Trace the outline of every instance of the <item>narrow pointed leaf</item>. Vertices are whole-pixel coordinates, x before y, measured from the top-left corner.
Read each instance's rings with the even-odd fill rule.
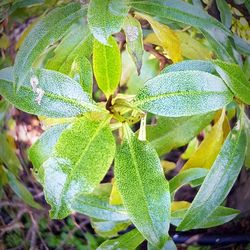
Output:
[[[123,29],[125,33],[126,37],[126,47],[128,52],[136,66],[138,74],[139,76],[142,65],[142,58],[144,49],[143,46],[143,36],[141,27],[140,23],[136,19],[131,16],[128,16],[125,20],[124,22]]]
[[[124,18],[128,11],[128,9],[124,4],[124,8],[117,9],[116,7],[120,5],[121,7],[121,3],[118,2],[113,0],[91,0],[89,5],[88,12],[87,17],[88,15],[88,21],[89,27],[91,31],[95,38],[96,39],[101,43],[108,45],[110,42],[108,40],[111,35],[120,31],[122,25],[124,20]]]
[[[115,150],[115,142],[110,128],[108,125],[109,119],[106,118],[102,120],[94,120],[84,117],[79,119],[70,126],[62,133],[56,145],[52,156],[43,164],[44,172],[44,186],[46,199],[52,208],[50,214],[52,218],[64,218],[70,213],[72,200],[79,192],[91,192],[101,181],[109,168],[114,156]]]
[[[217,110],[223,107],[227,104],[232,101],[233,96],[231,92],[220,78],[206,72],[196,71],[182,71],[178,72],[173,72],[162,74],[147,81],[144,87],[139,92],[135,98],[134,103],[135,106],[143,110],[157,115],[175,117],[195,115]]]
[[[32,31],[28,35],[22,45],[16,57],[14,68],[14,80],[18,88],[22,85],[30,71],[34,62],[47,47],[61,38],[67,31],[71,26],[74,23],[82,17],[87,14],[86,7],[81,7],[81,5],[77,3],[72,3],[62,7],[58,7],[42,18],[40,22],[37,23]]]
[[[231,10],[227,2],[226,1],[216,0],[216,4],[218,8],[219,9],[221,22],[228,28],[230,28],[232,23],[232,15]]]
[[[146,128],[147,138],[160,156],[166,153],[175,148],[181,147],[186,144],[211,122],[214,116],[213,112],[207,114],[185,117],[179,117],[175,118],[169,117],[159,117],[157,121],[157,125],[148,125]]]
[[[244,126],[247,138],[247,148],[245,162],[245,166],[248,168],[250,168],[250,121],[249,119],[245,114],[244,119]]]
[[[97,249],[98,250],[115,250],[119,249],[128,250],[133,250],[137,248],[144,240],[144,238],[140,232],[136,229],[134,229],[129,232],[117,238],[110,240],[108,240],[101,244]]]
[[[6,98],[11,103],[23,111],[41,116],[54,117],[72,117],[91,111],[97,111],[98,108],[88,94],[83,91],[81,87],[77,82],[63,74],[53,71],[41,69],[34,70],[33,74],[29,74],[25,81],[16,94],[13,87],[14,86],[13,79],[13,68],[7,68],[0,71],[0,94]],[[38,84],[35,90],[30,83],[33,77]],[[41,91],[39,96],[38,88]]]
[[[177,229],[185,231],[190,229],[202,227],[208,216],[210,216],[223,201],[226,197],[231,189],[239,173],[244,161],[246,148],[246,135],[243,129],[236,127],[231,131],[226,140],[219,154],[210,171],[206,177],[202,185],[194,199],[183,220],[180,224]]]
[[[52,127],[42,134],[42,135],[30,148],[28,152],[29,158],[31,161],[33,165],[33,172],[38,180],[39,180],[39,182],[43,183],[44,179],[44,169],[41,167],[44,162],[51,156],[54,148],[60,136],[63,131],[69,124],[61,124]]]
[[[115,175],[118,187],[124,204],[129,214],[131,220],[146,239],[154,245],[159,247],[163,246],[168,239],[168,233],[170,214],[170,197],[168,183],[164,176],[160,161],[155,150],[147,142],[139,141],[135,136],[131,135],[127,140],[126,138],[118,150],[115,159]]]
[[[170,193],[172,194],[178,190],[181,186],[188,184],[193,181],[198,179],[203,178],[207,175],[208,171],[207,169],[201,168],[196,168],[192,169],[188,169],[182,172],[181,172],[169,181],[169,183]]]
[[[235,95],[238,98],[242,101],[247,104],[250,104],[250,83],[242,70],[238,65],[221,61],[217,60],[215,61],[213,61],[213,62],[218,73]]]
[[[113,94],[119,83],[121,74],[121,64],[120,51],[116,41],[111,35],[108,41],[110,45],[104,45],[96,40],[94,41],[93,58],[93,65],[94,73],[97,83],[99,87],[105,94],[107,98]]]

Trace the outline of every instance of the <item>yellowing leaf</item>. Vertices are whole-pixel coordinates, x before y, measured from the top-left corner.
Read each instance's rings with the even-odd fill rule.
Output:
[[[10,42],[8,36],[5,34],[3,34],[0,39],[0,49],[7,49],[9,46]]]
[[[186,201],[173,201],[171,204],[171,212],[174,212],[178,210],[185,209],[189,208],[190,207],[190,203]]]
[[[181,48],[182,56],[191,59],[201,59],[205,60],[207,59],[211,59],[212,53],[210,50],[203,45],[196,39],[192,38],[188,33],[180,31],[175,32],[175,33],[179,39]]]
[[[43,116],[39,116],[39,119],[42,125],[43,129],[45,129],[45,130],[52,126],[59,124],[69,123],[74,121],[76,119],[74,118],[52,118]]]
[[[199,144],[199,142],[197,138],[198,137],[196,137],[192,139],[189,143],[187,148],[183,154],[181,156],[182,159],[189,159],[192,155],[197,149]]]
[[[164,171],[164,173],[166,173],[172,170],[176,167],[176,164],[173,162],[168,161],[164,160],[162,160],[161,163],[162,167]]]
[[[119,205],[123,204],[120,193],[119,193],[116,181],[113,178],[112,182],[113,186],[112,184],[112,188],[109,200],[110,205]]]
[[[225,111],[223,110],[219,119],[215,124],[202,142],[199,147],[185,164],[181,170],[182,171],[191,168],[195,168],[197,167],[210,169],[218,154],[229,131],[227,128],[224,132],[224,127],[228,126],[223,124],[225,123],[223,122],[228,123],[228,121],[226,117]]]
[[[135,14],[142,18],[147,20],[150,24],[157,37],[161,43],[162,46],[174,63],[181,61],[182,61],[181,50],[180,43],[178,37],[174,31],[169,28],[169,27],[158,22],[151,17],[147,15],[139,13],[140,14],[137,13]]]

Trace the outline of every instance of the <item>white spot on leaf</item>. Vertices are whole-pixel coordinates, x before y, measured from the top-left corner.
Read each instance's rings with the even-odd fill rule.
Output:
[[[125,29],[127,37],[127,39],[131,42],[136,40],[139,34],[138,29],[136,26],[132,26],[128,25]]]
[[[30,83],[34,92],[36,92],[37,87],[39,83],[38,78],[37,77],[33,75],[30,79]]]

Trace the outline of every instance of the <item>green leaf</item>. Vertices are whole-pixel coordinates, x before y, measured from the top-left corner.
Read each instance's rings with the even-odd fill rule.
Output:
[[[203,223],[204,224],[199,225],[199,228],[209,228],[221,225],[226,223],[230,221],[236,217],[239,213],[239,210],[234,209],[221,206],[218,206],[212,213],[212,214],[207,217]],[[171,224],[178,226],[184,217],[187,210],[188,209],[181,209],[171,213]]]
[[[32,207],[38,209],[42,209],[42,207],[36,202],[34,200],[32,195],[24,185],[19,181],[18,180],[15,176],[15,175],[11,173],[12,172],[6,170],[7,173],[8,183],[11,188],[19,198],[20,198],[26,203]]]
[[[98,41],[94,39],[93,58],[93,65],[94,73],[97,83],[99,87],[105,94],[107,98],[112,95],[117,87],[120,80],[121,72],[121,64],[120,51],[116,41],[111,35],[108,40],[110,45],[108,46],[104,45]]]
[[[218,73],[232,91],[235,95],[238,98],[242,101],[247,104],[250,104],[250,83],[242,70],[238,65],[230,63],[217,60],[213,61],[213,62]]]
[[[250,47],[249,43],[245,40],[241,38],[235,34],[234,33],[233,41],[234,39],[234,44],[237,50],[242,54],[248,56],[250,55]],[[250,6],[250,1],[249,3],[249,8]]]
[[[0,163],[4,163],[10,172],[16,176],[17,176],[20,169],[20,163],[14,151],[14,150],[9,143],[7,138],[6,135],[0,133]]]
[[[69,33],[64,37],[60,43],[53,52],[54,56],[50,58],[46,64],[47,69],[55,70],[65,74],[69,75],[74,61],[78,56],[82,57],[84,56],[88,58],[91,56],[93,48],[93,37],[90,32],[88,26],[82,22],[78,24],[73,25]]]
[[[250,168],[250,122],[249,118],[245,115],[244,116],[244,125],[245,131],[247,138],[247,148],[245,162],[245,166],[248,168]]]
[[[88,12],[87,17],[88,15],[88,21],[89,27],[91,31],[95,38],[101,43],[106,45],[110,44],[109,38],[112,34],[120,31],[124,20],[124,16],[128,13],[128,8],[120,8],[118,7],[125,6],[117,1],[112,0],[91,0],[89,5]]]
[[[138,93],[134,101],[134,106],[148,112],[163,116],[178,117],[195,115],[217,110],[221,108],[232,101],[233,96],[231,92],[220,78],[206,72],[196,71],[181,71],[177,72],[173,72],[162,74],[147,81],[144,87]]]
[[[178,71],[195,70],[197,70],[213,74],[216,72],[212,63],[213,62],[208,61],[198,60],[187,60],[174,64],[172,64],[164,68],[161,72],[161,74],[166,73]]]
[[[184,2],[180,0],[157,0],[153,1],[139,0],[131,0],[130,3],[131,7],[140,12],[143,12],[152,16],[166,18],[175,22],[179,22],[193,26],[197,28],[212,29],[218,30],[223,32],[228,35],[231,35],[230,31],[221,23],[214,18],[209,15],[198,7]]]
[[[169,181],[169,183],[170,193],[172,194],[178,190],[181,186],[188,184],[193,181],[204,177],[207,175],[208,171],[208,169],[200,168],[194,168],[192,169],[188,169],[182,172],[181,172]]]
[[[40,183],[44,183],[44,169],[41,167],[44,162],[51,156],[54,148],[60,136],[63,131],[69,124],[60,124],[54,126],[50,128],[42,134],[42,135],[30,148],[28,152],[29,159],[30,159],[33,165],[33,172]]]
[[[106,118],[101,120],[91,119],[91,117],[81,117],[69,127],[63,131],[56,145],[52,156],[43,164],[44,172],[44,186],[46,199],[52,208],[50,214],[52,218],[64,218],[72,211],[71,206],[74,197],[81,192],[91,192],[101,181],[109,168],[115,153],[115,141],[108,123],[111,118]]]
[[[177,250],[177,248],[173,240],[171,239],[169,239],[166,243],[161,249],[162,250],[166,250],[164,249],[169,250]],[[160,249],[153,246],[153,245],[148,242],[147,245],[147,250],[157,250]]]
[[[28,113],[35,114],[40,116],[55,117],[73,117],[89,111],[97,111],[98,108],[88,94],[83,91],[81,87],[77,82],[63,74],[53,71],[42,69],[33,70],[33,74],[29,74],[27,78],[16,95],[13,86],[13,69],[11,68],[6,68],[0,71],[0,94],[3,96],[16,107]],[[31,83],[35,86],[31,85],[30,81],[38,83],[38,85]],[[39,97],[38,88],[41,92]]]
[[[150,144],[144,141],[140,141],[133,135],[127,135],[122,144],[118,149],[115,159],[115,175],[118,187],[124,204],[131,220],[144,237],[155,246],[159,247],[163,246],[168,239],[168,234],[170,215],[170,197],[168,183],[164,176],[163,170],[156,152]],[[129,131],[126,133],[131,133],[130,128],[124,127]]]
[[[239,129],[238,124],[230,133],[227,138],[220,152],[211,169],[207,175],[202,185],[194,199],[183,220],[178,227],[177,230],[185,231],[190,229],[202,227],[207,217],[211,215],[215,210],[224,200],[231,189],[239,173],[244,161],[246,148],[246,135],[243,129]]]
[[[133,250],[137,248],[144,240],[144,238],[140,232],[136,229],[134,229],[129,232],[117,238],[110,240],[108,240],[101,244],[97,249],[98,250],[115,250],[119,249],[126,250]]]
[[[14,71],[14,77],[15,83],[18,89],[22,85],[30,71],[32,66],[35,61],[46,48],[52,43],[58,40],[66,33],[73,23],[74,23],[85,15],[86,15],[86,7],[82,8],[80,4],[76,3],[72,3],[65,6],[54,9],[49,14],[45,16],[41,19],[27,36],[18,53],[15,60]]]
[[[118,236],[118,232],[126,230],[131,223],[132,222],[126,221],[108,221],[91,218],[90,221],[92,226],[97,234],[105,238],[110,238]]]
[[[228,28],[230,28],[232,23],[232,15],[231,10],[227,2],[226,1],[216,0],[216,4],[220,12],[220,18],[222,23]]]
[[[143,36],[141,27],[140,22],[131,16],[128,16],[125,20],[124,22],[123,29],[125,33],[126,37],[126,47],[128,52],[136,66],[138,74],[139,76],[141,70],[142,64],[143,50],[144,52],[143,41]]]
[[[7,100],[3,99],[1,100],[0,101],[0,127],[2,127],[4,123],[4,121],[6,114],[8,111],[10,107],[10,106]]]
[[[109,202],[109,197],[111,190],[111,185],[108,191],[108,192],[95,193],[95,192],[89,194],[85,193],[81,193],[75,197],[72,203],[72,209],[78,212],[99,220],[116,221],[128,221],[129,219],[128,215],[126,211],[122,205],[110,205]]]
[[[73,63],[74,66],[71,71],[69,75],[74,79],[80,83],[84,91],[88,93],[91,97],[93,90],[93,75],[92,66],[90,62],[86,57],[82,56],[78,56]]]
[[[185,117],[159,117],[157,120],[157,125],[147,125],[146,130],[147,138],[160,156],[172,150],[172,149],[180,147],[186,144],[211,122],[214,116],[213,111],[211,113],[200,115]]]

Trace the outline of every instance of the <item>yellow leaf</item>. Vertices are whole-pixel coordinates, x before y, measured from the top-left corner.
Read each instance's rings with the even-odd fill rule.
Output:
[[[178,210],[185,209],[189,208],[190,204],[189,202],[185,201],[173,201],[171,204],[171,212],[174,212]]]
[[[3,34],[0,39],[0,48],[3,49],[7,49],[8,48],[10,43],[9,40],[8,36],[5,34]]]
[[[224,125],[224,123],[228,123],[227,117],[226,116],[225,111],[224,109],[221,113],[219,120],[218,120],[206,136],[198,148],[193,154],[190,158],[185,164],[181,170],[182,171],[191,168],[195,168],[197,167],[210,169],[218,154],[229,131],[227,126],[228,125]],[[224,132],[224,127],[227,127],[225,130]]]
[[[197,40],[191,37],[192,36],[187,33],[182,31],[177,31],[176,34],[179,39],[181,46],[182,56],[189,59],[201,59],[205,60],[207,59],[211,59],[212,55],[212,52],[207,48],[203,45]]]
[[[150,24],[154,32],[161,43],[161,45],[166,52],[167,52],[169,57],[171,58],[174,63],[181,61],[182,61],[181,50],[180,43],[178,37],[174,31],[169,28],[169,27],[158,22],[151,17],[147,15],[139,13],[136,13],[136,15],[142,18],[147,20]]]
[[[162,167],[164,171],[164,173],[166,173],[172,170],[176,167],[176,164],[173,162],[168,161],[164,160],[162,160],[161,163]]]
[[[113,178],[112,183],[113,184],[112,188],[109,201],[110,205],[119,205],[123,204],[120,193],[119,193],[117,185],[115,180]]]
[[[192,139],[189,143],[187,148],[183,154],[181,156],[182,159],[189,159],[193,153],[197,150],[199,143],[198,139],[196,138],[198,137],[196,137]]]
[[[74,118],[52,118],[41,116],[39,116],[39,119],[42,125],[43,129],[47,129],[52,126],[59,124],[70,123],[74,121],[76,119]]]

